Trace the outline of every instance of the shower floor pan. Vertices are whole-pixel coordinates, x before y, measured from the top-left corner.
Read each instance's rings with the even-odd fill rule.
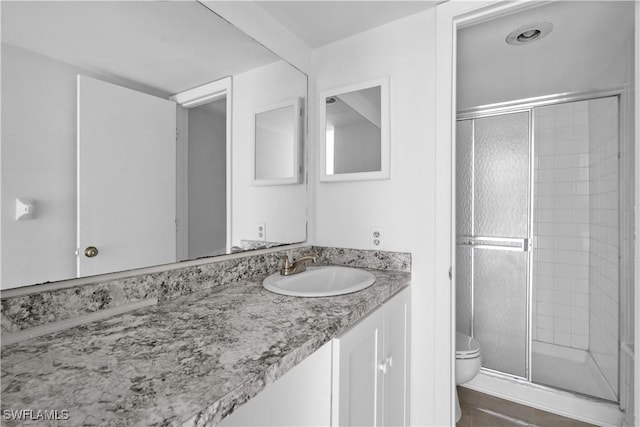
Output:
[[[550,344],[537,341],[532,342],[532,381],[535,383],[554,387],[615,402],[619,399],[608,384],[591,356],[587,351]]]

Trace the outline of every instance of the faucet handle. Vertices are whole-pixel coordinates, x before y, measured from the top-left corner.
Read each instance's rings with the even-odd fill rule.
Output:
[[[290,259],[288,255],[284,254],[280,259],[282,260],[282,265],[280,268],[280,273],[284,276],[288,276],[293,268],[293,264]]]
[[[313,258],[313,262],[316,262],[319,256],[318,254],[311,250],[308,250],[304,252],[303,251],[301,255],[304,257],[309,257]]]
[[[281,268],[281,273],[289,269],[291,269],[291,268],[293,264],[291,261],[291,260],[288,255],[284,254],[281,258],[282,263]]]

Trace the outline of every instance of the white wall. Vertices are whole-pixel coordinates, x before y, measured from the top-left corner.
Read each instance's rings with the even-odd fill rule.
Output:
[[[1,181],[2,191],[2,289],[28,284],[75,277],[76,266],[76,75],[83,70],[2,43],[2,177]],[[37,202],[35,219],[15,221],[15,198],[29,198]]]
[[[305,241],[306,237],[307,212],[306,201],[306,184],[303,179],[300,184],[284,185],[256,186],[252,184],[254,173],[253,163],[254,129],[254,113],[258,109],[297,97],[306,98],[307,86],[306,76],[283,61],[280,61],[233,77],[233,122],[232,129],[233,141],[232,164],[232,245],[241,246],[241,240],[259,240],[256,236],[256,227],[258,223],[266,223],[266,241],[286,243]]]
[[[435,10],[430,10],[316,49],[312,57],[315,75],[311,91],[315,93],[390,75],[391,179],[382,181],[318,183],[317,155],[312,166],[315,197],[312,243],[320,245],[369,249],[368,228],[373,225],[384,227],[384,250],[412,252],[411,425],[447,425],[450,421],[449,378],[436,382],[437,372],[449,372],[450,366],[436,365],[435,326],[432,316],[435,310],[435,286],[433,280],[435,249],[431,243],[435,235],[435,170],[436,164],[434,130],[435,126]],[[316,122],[311,125],[316,150],[321,133]],[[317,117],[317,111],[312,110],[311,117]],[[448,334],[449,325],[441,325]]]
[[[334,173],[347,173],[377,171],[381,169],[381,135],[380,128],[367,121],[363,121],[350,124],[339,125],[334,128]]]
[[[193,108],[188,110],[188,171],[189,177],[188,198],[189,208],[188,233],[189,259],[226,253],[226,118],[225,109],[227,100],[225,99]],[[216,108],[215,104],[223,104]]]
[[[638,195],[638,183],[640,179],[637,174],[640,168],[637,162],[640,140],[638,115],[640,100],[638,93],[640,86],[640,3],[635,3],[635,35],[631,35],[624,54],[627,59],[626,68],[626,81],[630,83],[625,88],[621,103],[621,115],[623,119],[621,146],[621,160],[620,171],[622,176],[630,178],[621,181],[619,190],[621,195],[621,221],[620,228],[621,238],[620,242],[622,259],[620,280],[622,284],[620,293],[621,305],[621,320],[620,339],[627,350],[630,342],[640,343],[640,278],[634,279],[635,271],[640,271],[640,250],[633,248],[639,243],[637,239],[640,211],[636,206],[640,199]],[[625,424],[630,426],[640,422],[640,359],[636,349],[635,359],[625,350],[622,354],[620,368],[621,377],[620,390],[620,402],[626,413]]]
[[[304,72],[309,74],[311,67],[311,49],[264,10],[257,5],[250,1],[219,1],[204,0],[202,3],[245,33],[256,40],[276,54]]]

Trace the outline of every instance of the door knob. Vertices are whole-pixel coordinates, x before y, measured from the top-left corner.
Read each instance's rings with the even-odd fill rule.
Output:
[[[88,246],[90,247],[85,248],[84,253],[85,256],[90,258],[98,255],[98,250],[97,248],[93,246]]]

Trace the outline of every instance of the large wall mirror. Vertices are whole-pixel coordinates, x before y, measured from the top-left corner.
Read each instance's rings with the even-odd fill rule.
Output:
[[[254,131],[255,110],[294,99],[304,106],[307,98],[307,76],[255,41],[197,1],[55,2],[1,1],[2,144],[1,149],[1,280],[3,289],[164,264],[304,241],[306,237],[306,185],[301,179],[287,186],[255,186]],[[258,158],[268,170],[269,158]]]
[[[375,80],[322,92],[319,97],[320,135],[320,181],[344,181],[390,179],[389,100],[389,81],[387,77]]]

